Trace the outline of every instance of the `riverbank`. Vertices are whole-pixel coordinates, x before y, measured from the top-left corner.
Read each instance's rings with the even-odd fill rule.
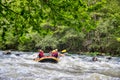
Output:
[[[103,56],[116,57],[120,57],[120,54],[115,55],[113,54],[108,53],[94,52],[80,52],[76,51],[74,52],[70,51],[72,52],[66,50],[67,55],[77,54],[80,55],[85,55],[94,57],[99,56]],[[37,53],[39,51],[37,50],[15,50],[12,49],[8,50],[3,50],[3,54],[5,52],[6,53],[10,51],[12,54],[13,50],[15,52],[33,52]],[[46,50],[48,51],[44,51],[45,53],[49,53],[51,51]],[[62,50],[58,51],[61,53]],[[2,51],[2,50],[1,49],[1,51]]]

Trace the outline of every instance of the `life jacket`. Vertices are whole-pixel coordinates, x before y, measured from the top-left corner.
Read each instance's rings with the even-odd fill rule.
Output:
[[[52,56],[57,58],[58,56],[58,52],[56,51],[54,52],[52,52]]]
[[[38,56],[40,57],[38,58],[44,57],[44,52],[42,51],[40,51]]]

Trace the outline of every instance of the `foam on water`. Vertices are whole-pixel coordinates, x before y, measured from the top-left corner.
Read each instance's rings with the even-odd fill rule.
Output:
[[[41,63],[33,61],[34,58],[36,58],[38,53],[28,52],[13,52],[13,54],[11,55],[2,55],[2,51],[0,51],[0,62],[1,60],[0,67],[0,79],[5,80],[120,80],[120,58],[118,57],[114,57],[110,60],[107,60],[106,57],[98,57],[99,61],[94,62],[92,61],[92,57],[83,55],[75,55],[60,57],[60,59],[59,63],[55,64],[51,63]],[[18,56],[14,55],[16,54],[21,54]]]

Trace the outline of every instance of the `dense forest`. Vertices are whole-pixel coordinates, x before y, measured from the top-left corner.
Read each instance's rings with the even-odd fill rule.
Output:
[[[13,49],[11,50],[31,51],[35,51],[40,48],[46,51],[48,51],[57,48],[60,50],[66,49],[68,51],[77,53],[84,52],[97,52],[115,55],[120,55],[120,0],[0,0],[0,49],[2,50]]]

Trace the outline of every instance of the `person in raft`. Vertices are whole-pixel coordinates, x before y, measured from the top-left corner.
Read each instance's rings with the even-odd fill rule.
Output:
[[[58,50],[59,49],[56,49],[51,52],[51,56],[54,57],[58,58],[60,56],[64,56],[64,55],[59,53]]]
[[[38,57],[40,58],[44,57],[44,51],[40,49],[39,52]]]

